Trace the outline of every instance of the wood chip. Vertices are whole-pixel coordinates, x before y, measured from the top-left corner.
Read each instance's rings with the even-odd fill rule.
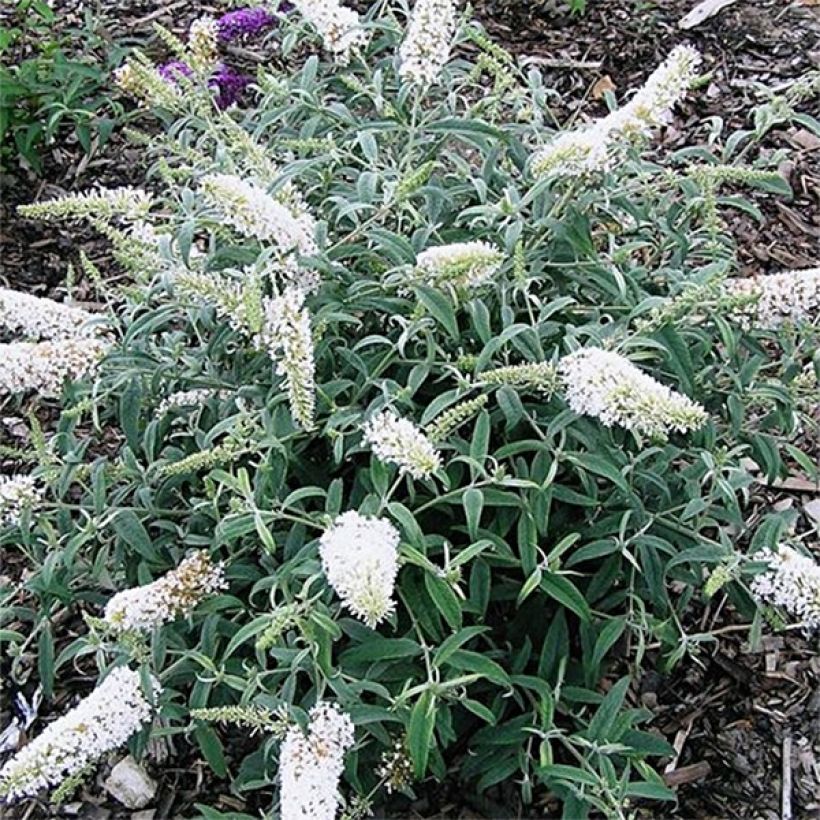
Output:
[[[703,0],[678,22],[679,28],[686,30],[694,28],[716,14],[724,8],[737,2],[737,0]]]
[[[664,774],[663,778],[667,786],[673,788],[682,785],[698,781],[707,777],[711,774],[711,767],[709,763],[705,761],[701,761],[696,763],[688,765]]]

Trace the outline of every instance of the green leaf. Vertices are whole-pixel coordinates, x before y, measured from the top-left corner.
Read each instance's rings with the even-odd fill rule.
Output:
[[[340,661],[345,664],[354,664],[414,657],[422,654],[422,649],[419,644],[409,638],[390,639],[375,635],[368,642],[347,650],[340,656]]]
[[[43,696],[50,701],[53,697],[54,674],[55,664],[55,646],[50,622],[46,620],[40,633],[38,641],[38,667],[39,679],[43,689]]]
[[[415,779],[420,780],[425,776],[431,746],[433,742],[436,719],[436,698],[432,690],[426,689],[412,708],[407,734],[408,751],[413,762]]]
[[[194,734],[200,749],[204,757],[213,771],[218,777],[223,778],[228,777],[228,772],[221,741],[212,728],[206,725],[199,724],[194,730]]]
[[[480,489],[470,488],[464,494],[462,498],[462,503],[464,508],[470,537],[475,540],[478,536],[478,531],[483,505],[483,495]]]
[[[429,312],[444,329],[454,341],[458,341],[460,337],[456,316],[449,298],[444,294],[429,287],[417,286],[415,291],[420,301]]]
[[[587,728],[586,735],[592,740],[602,742],[618,740],[619,738],[609,738],[609,733],[614,725],[622,706],[631,681],[629,677],[625,676],[615,683],[602,701]]]
[[[127,441],[133,451],[138,452],[140,442],[139,425],[142,391],[139,380],[135,378],[130,381],[128,387],[121,396],[119,406],[119,420]]]
[[[130,510],[120,510],[111,522],[115,532],[127,549],[133,549],[149,560],[156,561],[157,552],[154,544],[143,524],[134,512]]]
[[[591,621],[591,611],[584,597],[574,584],[565,577],[554,573],[544,573],[540,582],[540,587],[548,595],[576,614],[582,620],[586,622]]]
[[[452,588],[447,582],[430,572],[426,572],[424,576],[425,587],[437,609],[453,629],[460,629],[462,622],[461,605]]]

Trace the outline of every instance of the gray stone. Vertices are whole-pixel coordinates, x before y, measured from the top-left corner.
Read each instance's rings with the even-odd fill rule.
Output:
[[[104,784],[105,789],[113,797],[129,809],[142,809],[153,799],[157,790],[157,784],[133,758],[129,755],[116,764]]]

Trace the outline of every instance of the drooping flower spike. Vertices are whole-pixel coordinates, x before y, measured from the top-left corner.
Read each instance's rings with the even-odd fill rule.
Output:
[[[146,698],[139,672],[125,667],[119,667],[112,670],[98,687],[67,714],[52,723],[37,737],[26,745],[0,769],[0,797],[12,802],[58,786],[64,781],[99,760],[108,753],[121,747],[150,719],[153,709],[151,701],[159,695],[160,687],[156,680],[151,680],[153,692]]]

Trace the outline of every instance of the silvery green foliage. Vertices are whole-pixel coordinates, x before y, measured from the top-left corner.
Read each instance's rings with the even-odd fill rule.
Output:
[[[281,23],[281,69],[260,72],[255,107],[220,112],[194,77],[185,93],[164,93],[144,58],[132,66],[165,110],[166,131],[150,141],[156,199],[121,194],[36,206],[40,216],[85,216],[108,235],[136,284],[117,296],[117,344],[96,380],[67,386],[59,429],[44,465],[56,509],[0,539],[19,539],[33,557],[38,613],[61,601],[66,588],[90,603],[157,581],[195,548],[224,563],[227,586],[151,632],[149,643],[96,635],[72,638],[62,653],[107,653],[141,662],[163,683],[162,718],[242,794],[273,811],[289,794],[316,801],[330,817],[344,799],[350,814],[402,812],[408,787],[423,795],[430,779],[456,778],[471,793],[491,791],[517,816],[550,791],[566,816],[623,816],[628,800],[672,798],[652,764],[671,749],[652,729],[650,714],[630,707],[628,670],[641,667],[646,645],[659,647],[651,662],[670,667],[705,636],[688,634],[693,603],[709,567],[727,565],[742,546],[775,548],[793,520],[778,513],[752,534],[744,516],[753,459],[772,480],[789,471],[784,456],[812,469],[799,447],[818,336],[816,306],[799,310],[775,332],[745,318],[753,298],[727,298],[724,283],[739,274],[733,239],[720,226],[718,186],[727,180],[778,193],[783,183],[765,167],[734,168],[738,146],[755,163],[753,136],[715,135],[717,154],[660,151],[653,139],[694,78],[695,56],[686,48],[623,103],[618,129],[606,127],[606,161],[590,163],[570,144],[583,175],[535,174],[531,156],[577,139],[551,128],[550,89],[468,22],[430,32],[431,3],[400,10],[381,3],[362,16],[338,4],[299,2],[296,14]],[[291,721],[290,741],[256,735],[241,759],[206,720],[230,707],[275,711]],[[350,719],[326,768],[300,769],[311,741],[295,724],[319,703]],[[751,619],[755,605],[740,570],[717,590]],[[407,74],[408,39],[432,46],[424,73]],[[39,669],[47,688],[56,684],[46,631]],[[168,412],[167,396],[198,396],[195,412]],[[136,218],[151,230],[123,228]]]

